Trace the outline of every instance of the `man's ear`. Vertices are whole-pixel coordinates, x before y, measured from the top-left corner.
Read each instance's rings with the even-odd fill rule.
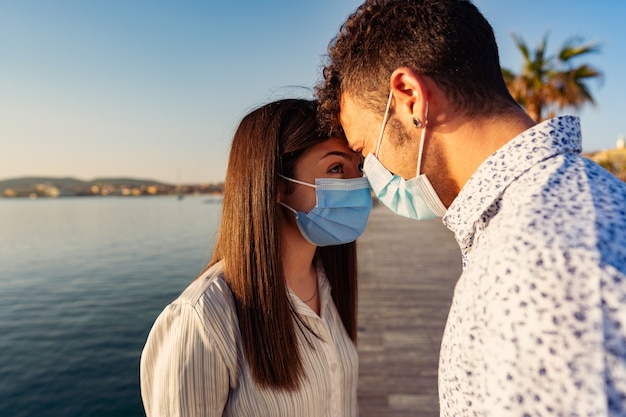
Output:
[[[393,92],[395,103],[394,110],[397,118],[408,125],[413,125],[413,119],[416,118],[423,123],[427,123],[427,112],[428,90],[421,76],[408,67],[400,67],[393,71],[390,80],[391,88]]]

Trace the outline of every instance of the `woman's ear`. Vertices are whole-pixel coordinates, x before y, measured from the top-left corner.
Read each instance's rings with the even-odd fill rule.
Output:
[[[404,124],[408,126],[413,126],[413,120],[416,118],[423,122],[427,122],[427,112],[428,92],[425,84],[421,76],[408,67],[399,67],[392,73],[390,81],[390,88],[392,89],[395,101],[394,111],[398,119]]]
[[[276,190],[276,203],[278,203],[282,201],[282,197],[283,193],[282,189],[284,188],[283,181],[279,178],[277,179]]]
[[[288,194],[287,183],[284,179],[279,176],[278,178],[277,176],[276,193],[276,202],[278,203],[282,201],[284,196]]]

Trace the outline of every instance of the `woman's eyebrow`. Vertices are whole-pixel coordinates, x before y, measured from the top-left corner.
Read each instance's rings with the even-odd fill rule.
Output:
[[[323,159],[330,156],[339,156],[345,159],[350,160],[351,160],[352,156],[352,152],[349,154],[345,152],[339,151],[330,151],[324,155],[319,159]]]

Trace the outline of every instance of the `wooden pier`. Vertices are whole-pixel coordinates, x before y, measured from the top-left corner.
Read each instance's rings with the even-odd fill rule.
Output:
[[[395,215],[382,205],[375,205],[367,229],[358,242],[359,272],[359,335],[358,346],[360,362],[359,395],[360,417],[439,417],[437,389],[437,371],[440,343],[455,284],[461,272],[460,252],[452,233],[437,219],[418,222]]]

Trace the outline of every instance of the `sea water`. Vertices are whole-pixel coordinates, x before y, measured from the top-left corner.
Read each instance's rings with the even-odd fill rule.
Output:
[[[144,416],[139,387],[139,359],[147,335],[158,313],[185,288],[204,267],[210,258],[217,231],[221,207],[219,198],[203,196],[187,197],[180,199],[168,197],[89,197],[46,199],[0,199],[0,417]]]

